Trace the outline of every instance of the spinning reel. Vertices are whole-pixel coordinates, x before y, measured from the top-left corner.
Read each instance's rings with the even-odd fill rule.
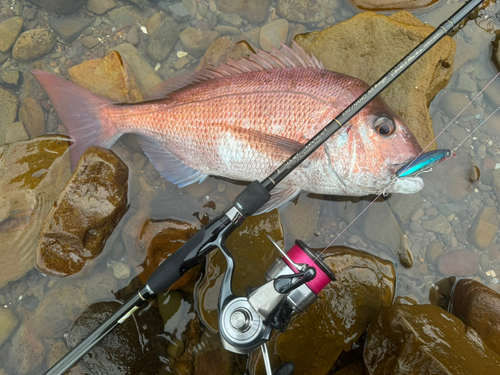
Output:
[[[282,365],[273,372],[270,363],[266,343],[270,338],[273,329],[284,332],[294,314],[305,311],[316,300],[319,293],[329,282],[335,280],[335,275],[320,258],[315,257],[311,250],[300,240],[296,240],[295,244],[286,254],[270,236],[268,237],[276,248],[283,254],[282,258],[277,258],[266,272],[266,283],[259,287],[247,291],[247,297],[237,296],[232,293],[231,286],[234,269],[234,262],[231,254],[224,245],[219,247],[227,260],[227,269],[222,284],[219,299],[219,330],[223,346],[226,350],[240,354],[248,354],[260,347],[263,355],[267,375],[291,375],[295,369],[291,361]]]

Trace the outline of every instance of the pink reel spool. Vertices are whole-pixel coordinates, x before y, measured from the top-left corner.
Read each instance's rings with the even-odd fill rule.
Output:
[[[316,257],[303,241],[295,240],[296,244],[287,252],[288,257],[296,264],[307,264],[316,269],[316,277],[312,280],[305,284],[317,295],[330,281],[335,281],[335,275],[321,259]],[[283,256],[283,261],[296,273],[300,272]]]

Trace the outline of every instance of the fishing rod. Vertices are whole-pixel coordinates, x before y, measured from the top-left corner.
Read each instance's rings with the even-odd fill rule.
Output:
[[[199,264],[212,250],[219,248],[226,258],[227,266],[219,298],[219,324],[222,344],[226,349],[238,353],[247,354],[261,346],[267,373],[272,374],[266,344],[273,329],[284,330],[293,314],[304,310],[317,298],[317,294],[335,277],[321,259],[316,259],[304,243],[299,241],[286,253],[278,247],[284,256],[276,262],[266,274],[267,283],[253,291],[246,297],[235,296],[231,289],[234,261],[226,245],[226,239],[247,217],[253,214],[271,198],[270,191],[309,156],[367,105],[388,86],[457,25],[484,0],[470,0],[446,20],[374,84],[264,180],[251,182],[226,211],[205,225],[171,256],[160,265],[149,278],[143,287],[86,338],[71,350],[44,374],[49,375],[63,375],[103,338],[118,325],[122,323],[147,301],[168,288],[190,269]],[[274,374],[291,374],[294,367],[284,363]]]

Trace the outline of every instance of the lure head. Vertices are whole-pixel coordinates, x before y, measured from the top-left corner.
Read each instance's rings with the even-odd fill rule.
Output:
[[[406,178],[412,176],[416,177],[418,174],[428,172],[432,170],[432,167],[452,157],[456,156],[452,150],[444,149],[438,149],[420,155],[416,158],[401,168],[395,175],[398,178]]]

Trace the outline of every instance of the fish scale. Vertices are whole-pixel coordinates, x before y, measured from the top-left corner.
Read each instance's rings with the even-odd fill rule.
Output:
[[[155,167],[164,177],[182,186],[201,181],[209,174],[238,180],[249,181],[263,179],[369,87],[359,79],[322,69],[315,59],[304,62],[305,51],[294,52],[284,45],[281,50],[268,54],[262,51],[245,61],[235,62],[168,80],[153,89],[149,101],[133,104],[114,104],[64,80],[44,72],[33,72],[45,89],[74,141],[71,158],[74,165],[87,146],[97,144],[109,147],[124,133],[139,134],[141,145]],[[399,167],[416,156],[421,149],[416,140],[399,116],[390,109],[381,98],[377,98],[353,118],[350,123],[311,155],[307,163],[302,164],[282,182],[265,210],[277,207],[303,191],[321,194],[359,196],[381,192]],[[419,178],[406,180],[393,188],[395,192],[413,193],[421,189],[424,183]],[[67,109],[74,100],[80,102],[77,111]],[[267,65],[284,67],[265,69]]]

